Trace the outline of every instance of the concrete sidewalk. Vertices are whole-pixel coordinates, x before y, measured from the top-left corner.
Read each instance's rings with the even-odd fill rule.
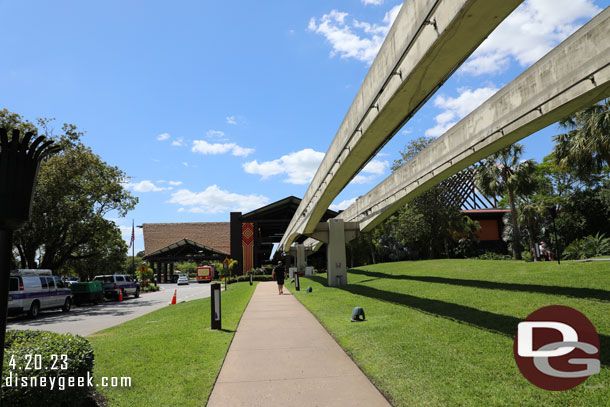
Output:
[[[390,405],[380,393],[313,316],[286,290],[284,295],[278,296],[276,282],[259,283],[244,313],[208,403],[209,407],[266,406],[295,406],[363,406],[370,407]],[[345,323],[350,323],[348,314]]]

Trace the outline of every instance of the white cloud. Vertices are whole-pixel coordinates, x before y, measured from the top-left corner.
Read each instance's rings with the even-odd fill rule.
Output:
[[[188,162],[183,162],[183,164],[182,162],[183,166],[188,167],[189,167],[189,166]]]
[[[465,88],[458,89],[459,96],[455,98],[449,97],[442,95],[437,96],[434,101],[434,105],[443,111],[435,117],[436,126],[425,131],[425,136],[437,137],[443,134],[459,120],[464,117],[476,108],[487,99],[497,92],[497,88],[492,86],[472,90]]]
[[[332,47],[331,56],[332,57],[338,54],[341,58],[354,58],[358,60],[369,64],[373,61],[400,9],[401,4],[394,7],[386,13],[384,18],[381,24],[373,24],[352,19],[351,25],[345,21],[349,13],[333,10],[329,13],[324,15],[318,19],[312,17],[308,25],[309,30],[325,37]],[[376,4],[381,0],[363,0],[369,4]]]
[[[149,180],[144,180],[137,183],[125,183],[126,188],[130,188],[137,192],[155,192],[167,190],[172,188],[167,188],[159,187]]]
[[[514,11],[509,17],[498,26],[465,63],[459,71],[474,75],[502,72],[509,66],[511,59],[515,59],[523,67],[528,66],[536,61],[575,31],[582,25],[576,22],[585,19],[590,19],[602,10],[591,0],[528,0]]]
[[[237,121],[235,117],[236,116],[227,116],[226,118],[226,122],[231,125],[237,125]]]
[[[350,206],[355,202],[357,198],[353,198],[351,199],[345,200],[337,204],[330,204],[329,209],[336,211],[344,210]]]
[[[169,184],[173,186],[178,186],[182,184],[184,182],[180,181],[169,181]]]
[[[183,137],[179,137],[179,138],[173,141],[172,142],[172,146],[178,146],[176,147],[184,146],[184,139]]]
[[[163,141],[167,140],[171,137],[169,133],[163,133],[156,137],[156,139],[159,141]]]
[[[361,0],[361,2],[365,5],[382,5],[384,1],[385,0]]]
[[[206,138],[218,141],[226,141],[227,139],[224,132],[217,130],[208,130],[206,133]]]
[[[269,202],[269,198],[262,195],[250,194],[252,195],[242,195],[223,190],[216,185],[208,186],[203,192],[193,192],[187,189],[182,189],[173,193],[169,202],[179,204],[183,212],[187,207],[189,212],[194,213],[199,213],[214,214],[232,211],[236,211],[247,212],[265,205]]]
[[[247,156],[255,151],[254,149],[241,147],[234,143],[209,143],[203,140],[194,140],[193,145],[191,149],[192,152],[207,155],[211,155],[224,154],[230,152],[234,156],[246,157]]]
[[[125,225],[119,225],[116,220],[115,223],[120,230],[121,232],[122,238],[126,241],[128,245],[131,241],[132,229],[132,225],[127,226]],[[138,240],[143,238],[143,229],[141,228],[135,227],[134,231],[135,241],[137,242]],[[131,254],[131,249],[130,251],[130,256]]]
[[[377,176],[373,175],[364,175],[358,174],[352,179],[350,183],[357,184],[366,184],[371,182],[377,178]]]
[[[283,182],[294,184],[306,184],[310,182],[318,168],[324,156],[324,153],[315,151],[312,149],[305,149],[282,156],[276,160],[259,163],[256,160],[242,164],[246,173],[262,175],[262,180],[274,175],[287,174],[287,178]]]
[[[386,160],[382,161],[378,160],[372,160],[362,169],[361,173],[357,175],[352,179],[350,183],[357,184],[364,184],[369,183],[373,181],[381,175],[383,175],[390,166],[389,162]],[[365,174],[371,174],[369,175],[363,175]]]
[[[372,160],[363,168],[362,172],[380,175],[384,174],[387,168],[389,168],[389,163],[388,161]]]

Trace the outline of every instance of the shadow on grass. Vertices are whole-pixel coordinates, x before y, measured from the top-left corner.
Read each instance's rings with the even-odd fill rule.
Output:
[[[515,317],[489,312],[466,306],[443,301],[430,299],[399,293],[381,290],[374,288],[355,284],[340,287],[340,289],[354,294],[389,302],[395,303],[401,305],[455,321],[459,323],[463,323],[514,338],[518,324],[522,321]],[[600,362],[606,366],[610,366],[610,337],[605,335],[599,335],[600,343]]]
[[[324,286],[327,286],[327,278],[313,275],[314,276],[308,276],[307,278],[311,279],[311,280],[316,282]]]
[[[417,281],[432,283],[446,284],[488,289],[540,293],[544,294],[557,295],[586,299],[594,299],[606,301],[610,301],[610,291],[588,288],[526,284],[496,282],[481,280],[460,279],[430,276],[395,275],[377,272],[362,270],[357,270],[351,269],[350,273],[380,278]]]

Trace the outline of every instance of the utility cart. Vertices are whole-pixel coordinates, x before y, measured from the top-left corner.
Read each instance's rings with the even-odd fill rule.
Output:
[[[82,282],[74,283],[69,287],[72,291],[75,304],[80,305],[84,303],[91,303],[98,304],[103,302],[104,298],[103,285],[101,281],[93,281],[89,282]]]

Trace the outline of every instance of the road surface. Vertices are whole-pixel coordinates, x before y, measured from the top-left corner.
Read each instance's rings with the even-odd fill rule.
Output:
[[[70,333],[85,336],[106,328],[120,324],[127,321],[151,312],[168,305],[172,298],[175,289],[177,289],[177,302],[187,301],[210,297],[210,284],[191,283],[190,285],[162,284],[162,290],[154,293],[142,293],[138,299],[129,296],[122,302],[111,301],[98,305],[73,306],[70,312],[65,313],[58,309],[42,311],[36,319],[29,319],[26,315],[8,319],[7,329],[23,329],[46,330],[61,333]]]

